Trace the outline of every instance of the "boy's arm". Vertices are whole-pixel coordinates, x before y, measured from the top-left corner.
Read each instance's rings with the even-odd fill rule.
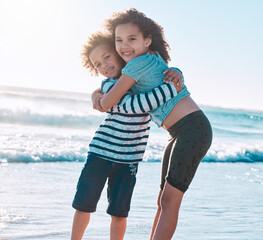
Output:
[[[112,107],[111,111],[113,112],[117,112],[129,114],[139,114],[143,113],[148,112],[158,107],[177,95],[177,91],[176,89],[171,83],[167,84],[164,83],[150,91],[145,93],[143,93],[136,95],[126,95],[123,97],[121,99],[117,104]]]

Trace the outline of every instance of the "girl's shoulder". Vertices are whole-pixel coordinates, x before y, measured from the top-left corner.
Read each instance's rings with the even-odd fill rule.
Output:
[[[157,63],[161,63],[166,65],[166,64],[162,58],[156,50],[155,54],[147,53],[143,55],[137,57],[128,62],[124,68],[124,69],[128,69],[132,68],[133,69],[138,67],[141,68],[156,64]]]
[[[134,65],[139,64],[146,63],[152,60],[157,58],[158,56],[156,52],[156,55],[152,54],[148,52],[146,54],[139,56],[133,59],[126,64],[126,66],[129,65]]]
[[[165,69],[169,67],[167,65],[161,57],[157,51],[156,55],[148,53],[145,54],[137,57],[128,62],[124,68],[122,70],[122,74],[125,74],[129,76],[135,80],[135,81],[139,81],[141,79],[146,75],[152,74],[153,72],[160,71],[162,72]]]

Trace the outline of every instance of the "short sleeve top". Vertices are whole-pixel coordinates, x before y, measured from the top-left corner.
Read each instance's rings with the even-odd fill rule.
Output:
[[[157,51],[155,55],[148,53],[141,56],[135,58],[127,63],[125,67],[122,70],[122,74],[128,75],[137,82],[131,88],[135,94],[147,92],[163,83],[164,76],[163,71],[169,68]],[[163,121],[168,115],[173,108],[176,103],[186,96],[190,94],[185,85],[184,89],[179,92],[176,96],[157,108],[149,112],[153,121],[160,127]]]

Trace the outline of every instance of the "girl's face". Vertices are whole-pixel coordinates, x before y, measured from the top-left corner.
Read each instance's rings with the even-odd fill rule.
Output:
[[[89,56],[92,63],[99,73],[105,77],[110,78],[116,78],[120,77],[121,73],[121,69],[125,66],[122,60],[115,50],[116,49],[113,49],[109,46],[105,44],[101,44],[93,49],[90,54]]]
[[[133,59],[148,52],[149,51],[149,47],[152,41],[150,37],[145,38],[137,25],[130,23],[126,23],[128,24],[122,24],[117,26],[115,30],[115,42],[116,50],[121,57],[122,57],[125,62],[128,62]]]

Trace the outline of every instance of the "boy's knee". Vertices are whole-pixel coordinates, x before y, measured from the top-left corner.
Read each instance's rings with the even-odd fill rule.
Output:
[[[75,211],[75,215],[80,216],[90,216],[90,212],[86,212],[82,211],[76,209]]]
[[[119,222],[126,221],[127,217],[123,217],[111,216],[112,221]]]
[[[113,224],[113,226],[117,226],[115,225],[122,226],[126,226],[127,222],[127,217],[121,217],[111,216],[111,224]]]

